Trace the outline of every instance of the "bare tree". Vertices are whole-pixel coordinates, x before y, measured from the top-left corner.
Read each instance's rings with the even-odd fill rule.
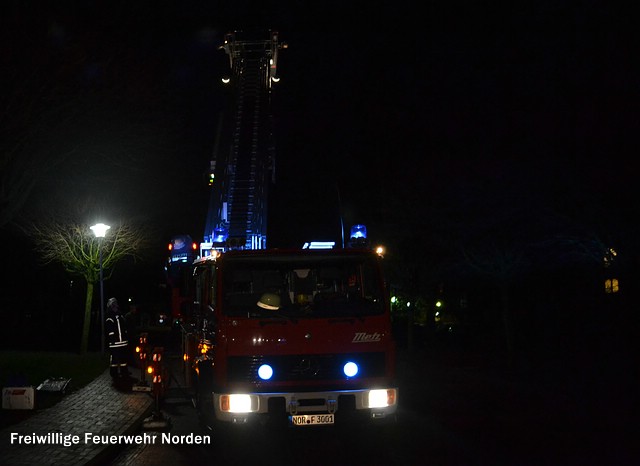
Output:
[[[81,354],[87,353],[94,287],[100,277],[100,251],[102,248],[102,260],[103,274],[106,279],[110,277],[116,263],[127,257],[139,258],[139,254],[145,245],[145,237],[137,227],[131,225],[123,224],[111,228],[105,238],[96,238],[89,226],[75,223],[58,223],[53,221],[43,224],[32,225],[28,233],[34,241],[43,263],[60,263],[69,274],[82,277],[87,282],[84,316],[81,339]]]

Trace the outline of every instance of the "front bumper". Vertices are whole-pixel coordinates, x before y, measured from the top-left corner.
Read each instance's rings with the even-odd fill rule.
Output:
[[[397,409],[398,388],[320,391],[314,392],[278,392],[237,394],[239,393],[213,393],[213,403],[216,420],[239,424],[244,424],[256,419],[268,417],[285,419],[287,416],[301,414],[335,414],[337,422],[355,418],[362,420],[376,421],[390,418],[395,415]]]

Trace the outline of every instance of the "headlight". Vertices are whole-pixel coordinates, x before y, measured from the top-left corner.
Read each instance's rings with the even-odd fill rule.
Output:
[[[379,389],[377,390],[370,390],[368,398],[368,408],[381,408],[393,405],[396,403],[396,389]]]
[[[229,395],[220,395],[220,410],[224,412],[237,413],[246,413],[258,411],[258,397],[244,394],[229,394]]]

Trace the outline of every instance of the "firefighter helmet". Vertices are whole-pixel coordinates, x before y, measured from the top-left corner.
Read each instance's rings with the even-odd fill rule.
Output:
[[[114,296],[107,301],[107,308],[111,310],[116,308],[118,307],[118,303],[116,298]]]
[[[264,309],[271,310],[278,310],[280,307],[281,301],[280,303],[280,298],[277,294],[273,293],[264,293],[261,297],[259,301],[257,302],[257,306]]]

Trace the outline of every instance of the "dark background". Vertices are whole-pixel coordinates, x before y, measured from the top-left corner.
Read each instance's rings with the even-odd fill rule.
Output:
[[[500,293],[496,278],[474,273],[460,251],[526,251],[526,264],[508,276],[527,346],[551,337],[553,348],[570,332],[573,341],[601,334],[604,325],[612,335],[632,317],[626,304],[619,319],[604,310],[602,253],[612,246],[618,252],[625,303],[637,296],[638,245],[637,186],[633,160],[637,151],[638,75],[630,12],[604,1],[567,5],[546,1],[500,6],[487,2],[147,2],[103,1],[73,2],[15,1],[3,3],[0,27],[3,76],[2,155],[18,152],[18,162],[3,170],[3,189],[24,176],[29,182],[18,183],[20,196],[2,194],[6,274],[2,284],[3,312],[10,314],[12,325],[46,329],[53,323],[76,322],[83,305],[81,287],[53,265],[42,266],[18,227],[46,214],[71,216],[87,223],[127,221],[144,224],[155,251],[138,264],[122,264],[106,284],[107,295],[125,296],[162,293],[164,250],[171,235],[186,233],[201,241],[208,204],[206,174],[215,144],[217,125],[227,97],[218,80],[229,64],[219,47],[226,32],[245,29],[275,29],[290,46],[279,55],[281,82],[273,95],[276,136],[276,184],[270,194],[269,245],[298,247],[312,238],[340,240],[340,227],[364,222],[373,241],[387,245],[390,282],[404,297],[429,302],[442,295],[469,298],[476,323],[499,328]]]

